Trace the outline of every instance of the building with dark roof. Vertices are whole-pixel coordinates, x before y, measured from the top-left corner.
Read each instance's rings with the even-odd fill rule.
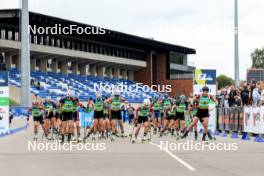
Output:
[[[187,64],[189,54],[196,54],[194,49],[141,37],[99,27],[41,14],[30,11],[29,17],[30,31],[30,53],[31,61],[30,63],[32,71],[51,72],[67,74],[69,73],[74,74],[107,77],[118,79],[129,79],[149,85],[159,85],[168,84],[172,85],[173,90],[172,94],[179,93],[191,93],[193,82],[193,71],[195,68]],[[20,70],[20,60],[19,56],[20,42],[19,22],[20,22],[20,9],[11,9],[9,10],[0,10],[0,52],[3,52],[6,58],[6,65],[8,69],[16,69]],[[76,29],[70,34],[65,34],[62,29],[69,29],[70,26],[86,29],[90,32],[93,31],[95,34],[78,33]],[[52,33],[51,28],[59,30]],[[97,34],[103,32],[103,34]]]

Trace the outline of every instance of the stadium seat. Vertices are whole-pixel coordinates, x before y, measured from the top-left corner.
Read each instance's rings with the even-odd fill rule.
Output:
[[[89,76],[84,76],[69,74],[68,76],[60,73],[55,74],[50,72],[46,73],[38,72],[31,72],[31,79],[35,81],[40,81],[40,87],[39,91],[34,85],[31,85],[31,92],[37,95],[41,98],[45,98],[49,95],[54,101],[57,96],[65,96],[68,89],[72,90],[74,96],[79,97],[80,101],[86,101],[90,99],[90,98],[95,99],[96,93],[93,88],[95,83],[99,84],[102,83],[102,85],[114,86],[118,85],[122,83],[125,85],[132,85],[136,82],[129,80],[120,80],[114,79]],[[121,94],[128,102],[133,103],[141,103],[145,98],[149,98],[158,94],[150,90],[144,93],[143,90],[134,90],[131,92],[127,91],[123,91]],[[21,76],[19,71],[15,69],[8,70],[10,75],[9,84],[17,87],[21,87],[20,77]],[[109,96],[112,95],[108,92],[102,91],[102,96]]]

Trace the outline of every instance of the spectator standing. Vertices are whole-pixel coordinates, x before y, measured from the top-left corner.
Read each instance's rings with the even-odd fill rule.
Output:
[[[129,120],[129,124],[131,124],[134,118],[134,109],[135,111],[134,107],[131,106],[131,104],[129,104],[127,109],[128,113]]]
[[[237,92],[234,85],[233,84],[230,88],[230,90],[228,98],[229,107],[233,107],[235,105],[236,97],[237,99],[236,95],[237,97]]]
[[[247,86],[244,86],[241,91],[241,96],[242,104],[246,106],[249,104],[249,91]]]
[[[261,99],[261,103],[259,104],[264,105],[264,83],[262,82],[261,81],[260,89]]]
[[[252,105],[259,105],[261,100],[260,88],[259,90],[260,86],[260,85],[258,82],[252,92]]]

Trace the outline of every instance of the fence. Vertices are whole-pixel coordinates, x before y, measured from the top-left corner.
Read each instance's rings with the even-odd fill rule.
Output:
[[[220,130],[222,131],[222,136],[225,137],[227,136],[226,132],[230,132],[231,133],[233,138],[238,138],[238,132],[242,132],[242,139],[245,140],[250,140],[250,135],[248,134],[252,134],[256,136],[255,141],[258,142],[264,142],[263,138],[264,130],[264,106],[246,106],[242,107],[238,107],[222,108],[218,108],[217,117],[217,126],[216,135],[219,129]]]
[[[244,108],[242,107],[232,107],[228,108],[222,107],[224,108],[217,108],[217,129],[222,131],[235,132],[241,132],[243,131],[244,121],[243,123],[244,112]]]

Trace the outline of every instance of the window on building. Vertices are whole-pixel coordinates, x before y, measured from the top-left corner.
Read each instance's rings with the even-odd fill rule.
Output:
[[[36,67],[40,67],[40,59],[36,59]]]
[[[169,59],[170,57],[170,63],[178,64],[183,65],[184,63],[184,55],[174,52],[170,52]]]

